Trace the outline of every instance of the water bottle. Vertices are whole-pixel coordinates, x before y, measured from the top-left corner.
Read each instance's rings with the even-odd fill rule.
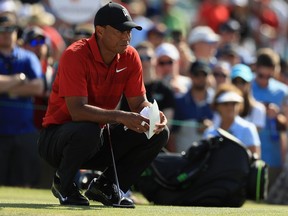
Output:
[[[279,141],[279,133],[277,129],[277,123],[275,118],[268,118],[268,123],[270,135],[272,141]]]

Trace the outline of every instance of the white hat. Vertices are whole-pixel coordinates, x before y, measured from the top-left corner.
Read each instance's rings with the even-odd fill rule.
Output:
[[[1,1],[0,2],[0,12],[16,12],[17,8],[15,2],[12,0],[3,0]]]
[[[227,92],[225,92],[220,95],[216,100],[217,103],[234,102],[240,103],[243,102],[243,97],[236,93],[231,91]]]
[[[241,6],[239,7],[244,7],[248,5],[248,0],[232,0],[230,1],[232,5]]]
[[[156,57],[158,58],[162,56],[167,56],[174,60],[179,60],[179,56],[180,56],[178,49],[172,44],[168,43],[163,43],[159,45],[155,50]]]
[[[219,35],[214,32],[210,27],[206,26],[198,26],[194,28],[193,28],[190,33],[188,37],[188,42],[190,45],[201,41],[210,43],[217,42],[218,42],[220,38]]]

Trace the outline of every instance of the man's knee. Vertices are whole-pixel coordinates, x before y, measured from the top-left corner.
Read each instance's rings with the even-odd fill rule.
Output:
[[[156,143],[162,147],[163,147],[167,144],[170,134],[169,128],[166,125],[164,129],[164,130],[157,135],[156,134],[157,139]]]
[[[170,131],[168,127],[166,125],[164,129],[160,134],[162,135],[162,140],[163,138],[164,142],[163,144],[166,145],[168,141],[170,135]]]

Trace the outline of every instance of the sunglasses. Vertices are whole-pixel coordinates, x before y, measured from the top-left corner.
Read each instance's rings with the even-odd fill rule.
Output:
[[[171,60],[167,61],[160,61],[159,60],[158,65],[163,66],[168,65],[172,65],[173,63],[173,61]]]
[[[213,75],[214,77],[221,78],[226,78],[227,76],[227,75],[221,72],[214,72]]]
[[[266,75],[259,73],[257,73],[257,77],[260,79],[270,80],[269,79],[273,76],[269,75]]]
[[[142,61],[149,61],[153,58],[151,56],[145,55],[140,55],[141,62]]]
[[[236,78],[232,80],[232,83],[235,85],[245,85],[247,82],[241,78]]]
[[[11,33],[17,29],[17,26],[0,26],[0,33],[2,33],[6,32]]]
[[[30,46],[35,47],[39,45],[41,45],[45,44],[45,39],[41,38],[42,39],[36,38],[34,39],[33,39],[28,42]]]
[[[234,106],[238,103],[236,102],[222,102],[224,103],[219,103],[220,105],[227,106]]]

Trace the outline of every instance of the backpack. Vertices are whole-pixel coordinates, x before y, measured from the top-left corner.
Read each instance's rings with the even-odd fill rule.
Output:
[[[240,141],[230,134],[222,129],[218,129],[219,136],[213,137],[209,139],[205,139],[192,143],[191,147],[186,152],[180,153],[168,153],[163,152],[159,154],[151,164],[143,173],[135,188],[139,190],[144,196],[149,201],[159,205],[198,206],[223,207],[241,207],[247,198],[248,179],[250,175],[254,176],[256,172],[251,172],[251,168],[252,164],[251,155],[247,149],[242,145]],[[253,192],[253,186],[249,189]]]

